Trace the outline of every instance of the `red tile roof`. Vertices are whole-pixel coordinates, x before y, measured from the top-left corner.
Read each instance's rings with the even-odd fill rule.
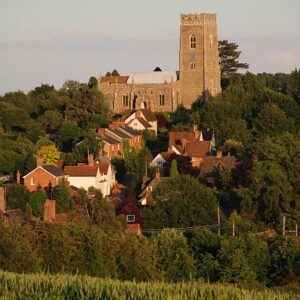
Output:
[[[180,144],[182,139],[186,139],[187,143],[189,141],[196,141],[196,139],[194,134],[195,133],[190,131],[188,132],[176,132],[173,131],[169,132],[169,146],[174,146]]]
[[[183,153],[190,157],[200,158],[204,158],[205,157],[209,154],[211,145],[212,144],[208,141],[191,141],[193,142],[188,142],[186,143],[186,147]]]
[[[65,166],[64,171],[67,175],[74,176],[96,176],[98,168],[98,166],[92,166],[84,165],[86,166],[79,165],[81,166]]]
[[[100,83],[104,83],[106,82],[113,83],[117,83],[126,84],[129,77],[130,76],[102,76],[100,80]]]

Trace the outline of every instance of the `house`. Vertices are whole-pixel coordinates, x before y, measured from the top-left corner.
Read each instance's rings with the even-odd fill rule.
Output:
[[[154,178],[153,179],[149,178],[146,178],[142,186],[142,190],[139,196],[139,203],[144,206],[144,205],[148,205],[152,198],[152,193],[159,183],[164,181],[170,178],[171,177],[162,177],[159,170],[157,170]]]
[[[201,141],[200,139],[201,135],[201,131],[196,127],[198,126],[193,126],[193,131],[185,132],[177,132],[171,131],[169,134],[169,141],[168,152],[172,152],[178,155],[183,155],[191,158],[191,168],[199,168],[202,163],[204,158],[210,154],[212,149],[212,141]]]
[[[64,166],[64,173],[68,176],[68,180],[71,186],[78,188],[83,188],[87,190],[90,186],[101,190],[103,197],[110,195],[111,189],[115,183],[115,172],[114,168],[107,157],[101,157],[97,160],[94,161],[93,155],[88,155],[88,164],[80,163],[76,166]]]
[[[53,165],[42,165],[41,162],[38,162],[38,165],[35,169],[23,176],[24,181],[24,185],[30,192],[34,192],[38,189],[47,189],[51,187],[51,189],[56,186],[58,186],[62,178],[66,178],[67,177],[63,170]]]
[[[226,155],[228,156],[223,156],[222,151],[218,150],[216,154],[216,156],[211,156],[205,157],[201,166],[200,171],[199,177],[201,181],[205,183],[210,185],[214,185],[217,178],[217,176],[225,170],[228,170],[235,169],[237,165],[236,159],[234,156]]]
[[[128,126],[123,123],[123,122],[112,122],[108,128],[99,128],[98,133],[104,142],[104,147],[103,149],[108,158],[123,157],[123,142],[128,140],[129,145],[137,149],[141,147],[142,143],[142,135]]]
[[[150,166],[155,167],[161,167],[165,166],[169,159],[172,153],[167,151],[166,152],[162,152],[157,154],[154,158],[150,164]]]
[[[141,227],[143,224],[143,220],[141,212],[139,208],[139,204],[137,200],[135,195],[135,191],[132,189],[126,188],[124,194],[124,200],[122,204],[118,210],[117,209],[117,214],[120,215],[124,215],[126,219],[127,224],[139,224]]]
[[[155,115],[151,110],[147,109],[136,109],[138,110],[126,111],[125,112],[122,118],[127,126],[128,126],[137,131],[148,130],[155,132],[156,135],[157,133],[158,120]]]

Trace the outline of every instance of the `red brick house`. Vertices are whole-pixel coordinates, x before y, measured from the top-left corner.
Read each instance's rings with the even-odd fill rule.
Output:
[[[34,192],[38,189],[43,188],[41,189],[45,189],[51,186],[52,188],[59,185],[61,179],[65,177],[67,177],[66,176],[62,170],[62,169],[52,165],[46,165],[42,166],[39,166],[24,176],[23,177],[24,181],[24,185],[30,192]]]
[[[110,159],[116,157],[123,157],[123,142],[128,140],[129,145],[137,149],[141,148],[142,142],[142,135],[128,126],[118,122],[117,123],[113,123],[107,128],[99,128],[98,133],[104,142],[104,149],[103,149],[105,153]]]

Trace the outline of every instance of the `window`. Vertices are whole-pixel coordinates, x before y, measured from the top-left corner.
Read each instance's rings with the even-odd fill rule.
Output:
[[[164,95],[159,95],[159,102],[160,106],[164,106],[165,104],[165,99]]]
[[[31,178],[30,183],[31,185],[35,185],[35,181],[34,178]]]
[[[126,219],[127,223],[131,223],[135,222],[135,215],[126,215]]]
[[[196,65],[195,62],[191,62],[191,68],[192,70],[195,69]]]
[[[123,95],[123,106],[126,107],[129,105],[129,100],[128,95]]]
[[[210,48],[212,48],[213,41],[212,36],[210,33]]]
[[[133,125],[136,126],[138,125],[137,122],[134,122]]]
[[[196,46],[196,38],[193,34],[190,39],[190,48],[194,48],[195,50]]]

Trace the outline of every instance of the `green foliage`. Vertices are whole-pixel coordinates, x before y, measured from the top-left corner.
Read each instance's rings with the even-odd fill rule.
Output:
[[[177,167],[177,162],[174,158],[171,163],[170,173],[170,177],[173,178],[175,178],[179,176],[179,173]]]
[[[30,203],[31,195],[29,191],[22,185],[18,184],[13,184],[6,188],[6,202],[7,208],[11,209],[15,209],[19,208],[25,211],[26,207],[27,204]]]
[[[248,69],[249,65],[246,63],[241,63],[240,64],[239,59],[241,52],[241,51],[236,50],[238,49],[238,45],[236,43],[228,42],[228,40],[222,40],[218,42],[219,55],[221,74],[221,79],[222,81],[230,79],[232,76],[236,75],[238,70],[241,69]]]
[[[288,79],[287,93],[293,97],[298,104],[299,106],[300,104],[300,69],[295,69],[291,74],[289,80]]]
[[[62,179],[59,184],[57,190],[56,188],[54,198],[56,201],[56,211],[59,213],[67,213],[70,211],[72,202],[71,191],[70,185],[67,179]]]
[[[114,69],[111,74],[111,76],[120,76],[120,75],[118,71]]]
[[[215,223],[215,214],[217,205],[215,195],[211,189],[203,185],[195,178],[188,176],[178,176],[178,177],[165,180],[158,184],[156,188],[153,192],[153,200],[151,206],[143,209],[145,220],[145,225],[158,228],[167,227],[187,227]]]
[[[98,82],[97,78],[93,76],[91,76],[89,80],[88,85],[90,88],[97,88]]]
[[[64,121],[61,126],[58,132],[57,143],[58,147],[64,152],[71,152],[74,146],[79,140],[81,136],[81,130],[78,126],[76,122],[72,121]]]
[[[39,189],[31,195],[30,203],[31,209],[32,207],[32,212],[35,216],[42,217],[44,213],[44,204],[46,199],[48,198],[46,194],[43,189]]]
[[[188,280],[193,278],[195,274],[195,262],[191,255],[188,247],[186,238],[180,233],[175,230],[169,229],[164,229],[154,240],[156,251],[159,256],[159,269],[163,272],[166,279],[173,282]]]

